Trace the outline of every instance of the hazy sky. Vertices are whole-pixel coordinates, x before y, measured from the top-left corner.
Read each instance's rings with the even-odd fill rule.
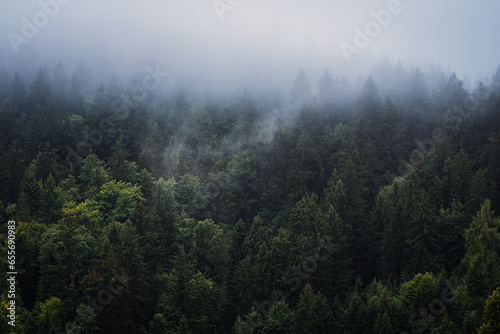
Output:
[[[241,72],[264,77],[270,70],[295,72],[301,67],[314,72],[328,67],[333,73],[343,74],[347,71],[369,68],[374,60],[387,56],[408,66],[418,63],[439,61],[445,69],[449,64],[460,75],[467,73],[472,76],[492,73],[500,62],[500,19],[500,0],[471,1],[457,0],[382,0],[219,0],[44,0],[38,1],[0,0],[0,66],[36,67],[43,63],[51,66],[60,60],[70,69],[80,59],[86,60],[92,67],[99,66],[104,70],[117,71],[133,71],[147,63],[153,66],[160,64],[174,74],[231,76]],[[356,48],[355,36],[359,46],[348,63],[340,48],[343,42]],[[362,39],[360,44],[355,28],[371,35],[369,45]],[[378,13],[381,24],[376,22],[373,12]],[[38,32],[29,28],[33,23]]]

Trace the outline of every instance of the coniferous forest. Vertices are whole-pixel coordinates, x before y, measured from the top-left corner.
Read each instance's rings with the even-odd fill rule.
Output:
[[[90,83],[90,70],[82,61],[74,73],[61,64],[40,68],[32,79],[5,71],[0,74],[0,179],[0,218],[2,231],[8,231],[8,221],[15,221],[16,289],[15,301],[16,327],[7,324],[9,280],[1,279],[2,296],[0,325],[2,333],[183,333],[499,333],[500,272],[500,66],[488,82],[467,83],[437,65],[425,70],[384,63],[355,84],[326,70],[318,83],[310,81],[302,69],[286,94],[261,94],[248,91],[225,97],[205,95],[195,90],[178,90],[169,99],[149,91],[144,95],[115,77],[107,82]],[[7,254],[10,245],[4,233],[1,254]],[[7,256],[1,256],[2,268],[8,268]]]

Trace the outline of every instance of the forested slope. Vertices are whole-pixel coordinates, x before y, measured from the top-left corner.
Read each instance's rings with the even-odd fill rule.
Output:
[[[353,86],[345,79],[335,78],[326,70],[314,94],[305,72],[301,71],[293,85],[290,105],[287,96],[261,96],[246,92],[234,98],[206,97],[193,90],[180,91],[169,101],[152,94],[138,98],[133,89],[120,86],[116,78],[98,88],[88,85],[80,72],[69,77],[61,63],[52,70],[41,68],[31,83],[16,74],[2,73],[0,84],[0,223],[5,234],[8,220],[16,220],[16,250],[17,284],[15,333],[404,333],[476,333],[498,333],[498,288],[500,284],[500,220],[497,213],[500,205],[500,68],[487,85],[480,82],[467,86],[452,73],[395,67],[374,73]],[[2,279],[1,333],[13,330],[6,322],[8,281]],[[7,254],[8,244],[4,234],[1,254]],[[2,268],[7,268],[7,256],[1,256]]]

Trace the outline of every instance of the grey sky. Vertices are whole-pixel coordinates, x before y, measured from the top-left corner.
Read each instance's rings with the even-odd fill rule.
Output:
[[[428,0],[400,0],[400,13],[391,16],[390,22],[371,38],[368,46],[362,48],[347,62],[340,48],[342,42],[354,45],[355,26],[364,31],[367,24],[375,20],[371,11],[379,13],[398,0],[315,0],[311,1],[287,0],[223,0],[219,1],[233,10],[224,12],[222,21],[211,0],[41,0],[42,4],[58,1],[59,8],[38,31],[33,38],[26,38],[27,43],[19,44],[16,54],[9,39],[9,32],[23,37],[24,16],[33,24],[33,16],[43,10],[39,1],[2,0],[0,7],[0,65],[9,66],[14,62],[19,66],[38,66],[45,63],[50,66],[60,60],[70,67],[80,58],[111,71],[134,69],[138,63],[162,64],[173,72],[219,74],[224,76],[247,72],[289,71],[295,73],[300,66],[315,72],[327,68],[341,76],[350,71],[360,71],[369,68],[375,59],[388,56],[406,66],[437,61],[445,68],[449,65],[460,75],[467,73],[474,78],[478,73],[491,74],[500,62],[499,21],[500,0],[471,1],[457,0],[432,1]],[[43,14],[37,18],[43,23]]]

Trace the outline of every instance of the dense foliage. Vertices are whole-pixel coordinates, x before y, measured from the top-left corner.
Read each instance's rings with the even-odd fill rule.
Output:
[[[7,325],[7,281],[2,279],[0,332],[24,333],[392,333],[493,333],[497,331],[500,276],[500,219],[494,214],[500,203],[500,67],[487,85],[480,82],[467,87],[454,73],[443,72],[437,65],[427,72],[382,63],[370,76],[354,86],[326,71],[314,95],[305,71],[301,71],[293,84],[290,105],[283,97],[245,94],[238,97],[215,98],[187,90],[166,101],[151,94],[138,98],[133,89],[121,87],[115,77],[108,86],[93,89],[83,68],[69,78],[60,63],[51,71],[41,68],[33,82],[25,83],[19,75],[0,74],[0,179],[0,212],[2,231],[7,231],[7,220],[16,220],[17,278],[17,327]],[[2,255],[7,253],[6,237],[1,244]],[[6,256],[1,256],[2,269],[7,267]]]

